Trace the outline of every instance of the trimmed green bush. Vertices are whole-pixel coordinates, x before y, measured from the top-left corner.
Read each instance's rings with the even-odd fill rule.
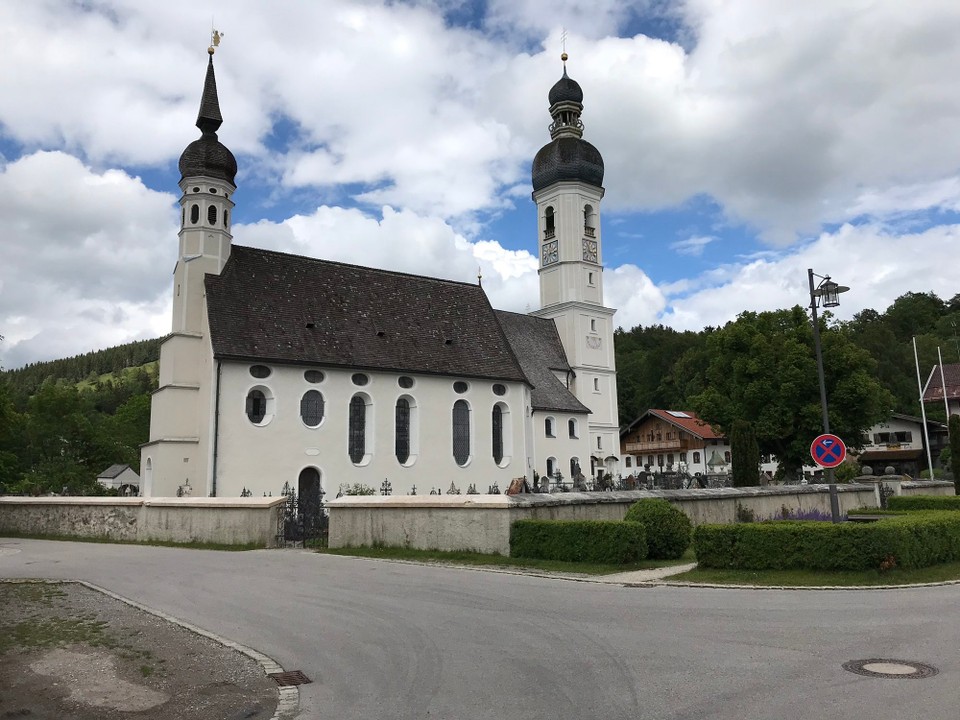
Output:
[[[611,521],[518,520],[511,525],[510,540],[510,557],[618,565],[640,561],[647,557],[647,545],[643,526],[636,523]]]
[[[954,512],[924,511],[891,516],[872,523],[780,522],[699,526],[694,533],[694,547],[700,567],[763,570],[798,569],[827,570],[862,570],[895,567],[916,568],[960,560],[960,516]]]
[[[887,509],[899,511],[942,510],[960,510],[960,496],[914,495],[916,496],[893,496],[887,499]]]
[[[684,513],[664,499],[656,498],[641,499],[628,508],[624,521],[638,523],[645,527],[648,557],[655,559],[675,559],[681,557],[691,543],[692,523]]]

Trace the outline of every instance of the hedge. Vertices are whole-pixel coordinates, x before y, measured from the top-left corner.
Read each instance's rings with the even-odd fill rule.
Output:
[[[887,509],[901,511],[932,510],[956,511],[960,509],[960,496],[915,495],[917,496],[893,496],[887,499]]]
[[[641,524],[616,521],[518,520],[511,525],[510,540],[510,557],[605,564],[623,564],[644,560],[647,556],[647,547],[644,528]]]
[[[840,523],[785,521],[723,525],[701,525],[694,531],[694,547],[700,567],[760,570],[800,569],[827,570],[863,570],[889,567],[916,568],[960,560],[960,516],[954,512],[927,511],[889,517],[870,523]]]
[[[640,523],[645,529],[648,552],[648,557],[656,559],[676,559],[681,557],[690,545],[692,530],[692,523],[684,513],[666,500],[661,498],[645,498],[631,505],[625,515],[624,521]]]

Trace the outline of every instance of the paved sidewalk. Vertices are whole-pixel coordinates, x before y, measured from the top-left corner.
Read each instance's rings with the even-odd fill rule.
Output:
[[[659,580],[691,570],[696,567],[696,563],[690,563],[681,565],[619,573],[594,577],[593,580],[597,582],[628,585],[647,583]]]

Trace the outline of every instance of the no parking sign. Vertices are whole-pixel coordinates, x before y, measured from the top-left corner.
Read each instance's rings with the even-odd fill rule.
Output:
[[[846,456],[846,447],[844,443],[838,436],[831,434],[822,434],[815,439],[811,445],[810,452],[814,462],[824,468],[834,468],[840,465],[844,460]]]

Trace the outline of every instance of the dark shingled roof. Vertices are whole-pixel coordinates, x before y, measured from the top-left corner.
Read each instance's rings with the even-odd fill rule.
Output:
[[[548,99],[551,106],[560,102],[572,102],[582,104],[583,98],[583,92],[579,84],[568,76],[564,68],[563,76],[551,89],[548,95]]]
[[[98,479],[102,478],[105,479],[114,479],[131,467],[127,464],[114,464],[98,475]]]
[[[179,159],[179,167],[181,178],[203,176],[226,180],[235,186],[235,177],[238,169],[236,159],[229,149],[219,142],[216,133],[223,121],[219,106],[214,69],[211,54],[209,58],[203,92],[196,125],[202,132],[201,138],[189,144]]]
[[[586,182],[597,187],[602,187],[604,172],[604,165],[601,153],[590,143],[578,137],[563,136],[555,139],[540,149],[534,159],[532,166],[532,182],[534,192],[562,180],[578,180]]]
[[[926,403],[937,401],[943,402],[944,394],[944,380],[946,387],[946,395],[948,399],[955,399],[960,398],[960,364],[944,364],[942,376],[940,366],[935,365],[928,379],[928,383],[922,400]]]
[[[209,275],[205,278],[211,339],[215,356],[222,358],[325,365],[517,381],[527,381],[481,286],[332,262],[235,245],[220,276]]]
[[[531,394],[533,409],[563,412],[589,413],[590,409],[582,404],[555,375],[554,371],[567,372],[571,370],[554,321],[549,319],[497,310],[496,315],[525,374],[534,387]]]

